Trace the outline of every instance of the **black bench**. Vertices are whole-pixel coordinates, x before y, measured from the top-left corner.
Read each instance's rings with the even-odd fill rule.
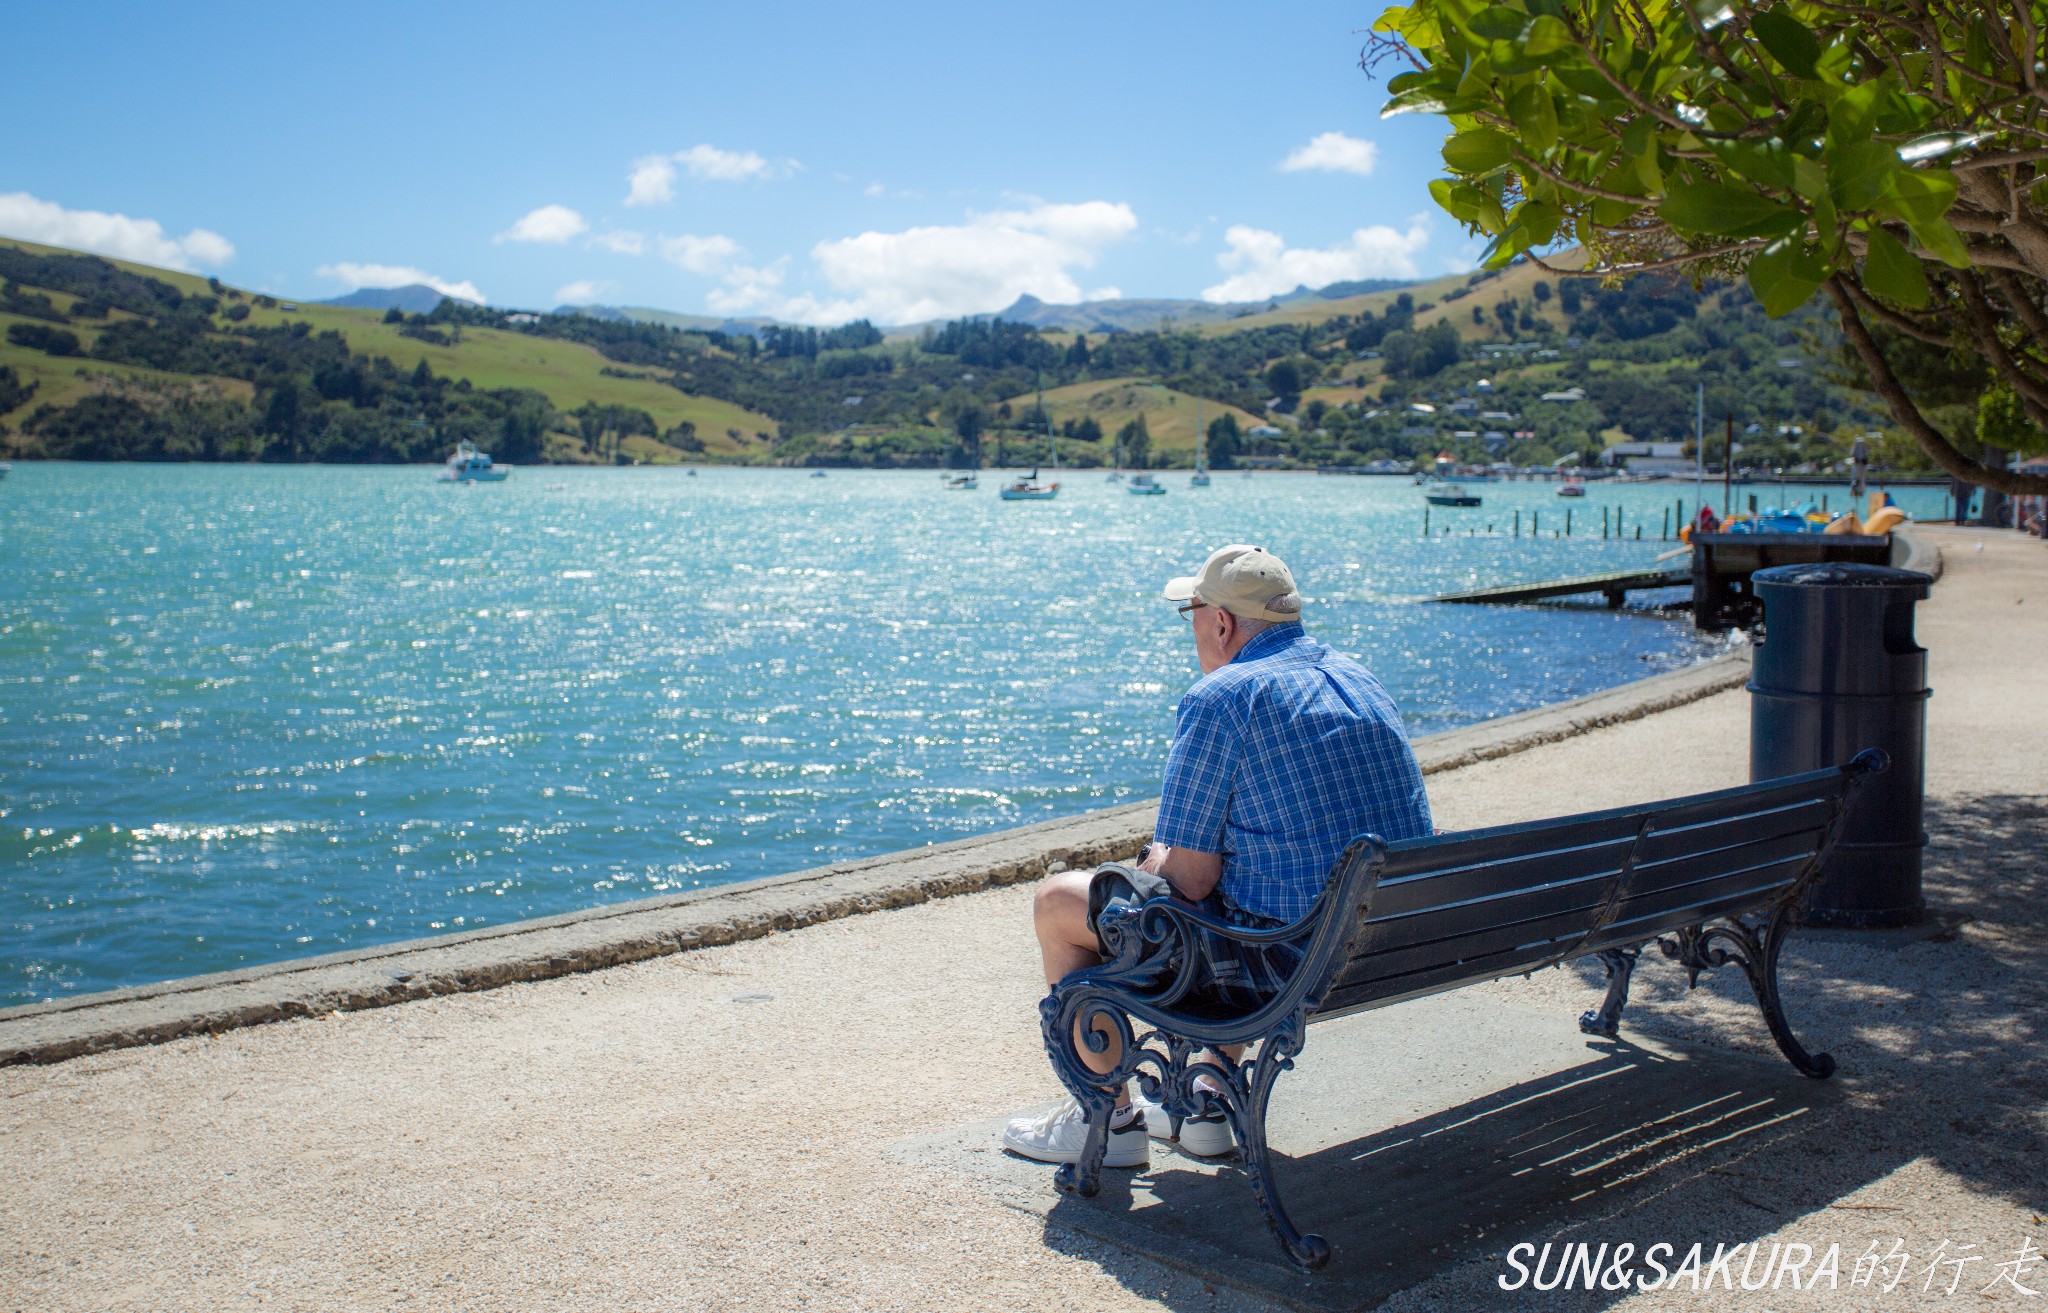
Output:
[[[1747,975],[1774,1041],[1799,1072],[1823,1079],[1835,1070],[1832,1058],[1803,1049],[1785,1021],[1777,985],[1778,952],[1824,865],[1842,816],[1863,777],[1887,769],[1885,754],[1869,749],[1846,766],[1647,805],[1387,844],[1363,835],[1342,855],[1314,909],[1292,926],[1257,933],[1218,922],[1186,903],[1161,898],[1102,920],[1106,962],[1063,977],[1041,1005],[1043,1035],[1055,1069],[1090,1117],[1085,1153],[1055,1175],[1059,1189],[1095,1194],[1116,1090],[1132,1077],[1179,1122],[1220,1105],[1235,1134],[1262,1212],[1292,1261],[1311,1270],[1328,1261],[1328,1243],[1293,1226],[1277,1194],[1263,1123],[1271,1088],[1302,1048],[1308,1023],[1595,955],[1608,969],[1608,994],[1578,1022],[1587,1033],[1615,1036],[1637,956],[1652,941],[1685,969],[1692,985],[1701,970],[1735,963]],[[1303,964],[1284,992],[1250,1013],[1221,1008],[1192,989],[1185,967],[1169,972],[1167,953],[1197,925],[1244,943],[1305,941]],[[1076,1049],[1077,1032],[1099,1054],[1119,1035],[1123,1058],[1110,1074],[1089,1072]],[[1235,1062],[1218,1049],[1254,1042],[1257,1053]],[[1196,1091],[1194,1077],[1211,1076],[1223,1092]],[[1139,1036],[1132,1019],[1154,1028]]]

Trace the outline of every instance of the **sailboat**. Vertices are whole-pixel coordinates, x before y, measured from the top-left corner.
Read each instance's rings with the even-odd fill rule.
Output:
[[[999,494],[1001,500],[1051,500],[1057,496],[1060,485],[1057,479],[1058,465],[1057,445],[1049,419],[1043,405],[1042,374],[1038,392],[1038,412],[1045,425],[1045,431],[1051,456],[1055,478],[1050,483],[1039,483],[1039,469],[1035,465],[1029,476],[1013,480],[1002,487]]]
[[[1195,438],[1197,461],[1195,471],[1190,481],[1190,487],[1211,487],[1211,480],[1208,470],[1206,454],[1206,433],[1202,424],[1201,400],[1197,398],[1197,421]]]
[[[1107,477],[1107,482],[1121,482],[1121,436],[1112,438],[1113,458],[1113,469]]]

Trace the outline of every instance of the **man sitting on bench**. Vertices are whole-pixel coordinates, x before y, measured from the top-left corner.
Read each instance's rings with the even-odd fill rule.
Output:
[[[1034,922],[1048,985],[1104,959],[1097,919],[1109,905],[1132,906],[1168,892],[1239,926],[1276,929],[1308,913],[1345,846],[1363,832],[1394,841],[1433,833],[1425,786],[1398,712],[1379,682],[1363,666],[1308,637],[1300,622],[1303,601],[1285,564],[1259,547],[1238,544],[1214,551],[1196,575],[1170,580],[1163,595],[1190,618],[1202,674],[1181,701],[1153,840],[1139,864],[1048,875],[1035,893]],[[1244,945],[1206,934],[1198,938],[1197,988],[1224,1003],[1251,1007],[1281,991],[1299,961],[1301,944]],[[1077,1161],[1088,1134],[1085,1113],[1072,1097],[1050,1115],[1012,1119],[1000,1139],[1007,1149],[1042,1162]],[[1169,1138],[1169,1120],[1157,1110],[1152,1121],[1119,1089],[1104,1163],[1116,1167],[1147,1163],[1147,1136]],[[1180,1147],[1202,1157],[1228,1153],[1233,1143],[1224,1115],[1212,1110],[1181,1123]],[[1114,1035],[1106,1052],[1082,1054],[1092,1070],[1109,1072],[1121,1057]]]

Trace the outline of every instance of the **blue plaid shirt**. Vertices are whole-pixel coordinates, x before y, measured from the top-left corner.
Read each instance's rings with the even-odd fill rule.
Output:
[[[1267,628],[1249,641],[1228,665],[1198,680],[1179,703],[1176,734],[1168,757],[1155,840],[1168,846],[1224,855],[1219,889],[1229,905],[1290,923],[1309,911],[1341,853],[1356,836],[1371,831],[1389,842],[1432,834],[1432,820],[1423,780],[1397,709],[1375,677],[1358,663],[1309,638],[1298,623]]]

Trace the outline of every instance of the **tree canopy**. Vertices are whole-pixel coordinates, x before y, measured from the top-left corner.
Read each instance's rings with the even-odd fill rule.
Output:
[[[2048,6],[2036,0],[1782,0],[1768,7],[1727,0],[1417,0],[1382,12],[1362,60],[1369,70],[1404,60],[1383,113],[1442,113],[1452,128],[1442,152],[1450,177],[1431,184],[1437,203],[1475,232],[1491,236],[1490,267],[1526,256],[1564,277],[1620,278],[1651,269],[1682,269],[1696,278],[1743,277],[1770,315],[1785,315],[1823,292],[1833,303],[1852,354],[1899,424],[1950,474],[2009,493],[2048,493],[2048,481],[1969,457],[1923,413],[1899,367],[1910,343],[1983,357],[2028,421],[1998,427],[2008,439],[2048,447],[2048,154]],[[1574,245],[1583,253],[1573,268],[1557,257]]]

